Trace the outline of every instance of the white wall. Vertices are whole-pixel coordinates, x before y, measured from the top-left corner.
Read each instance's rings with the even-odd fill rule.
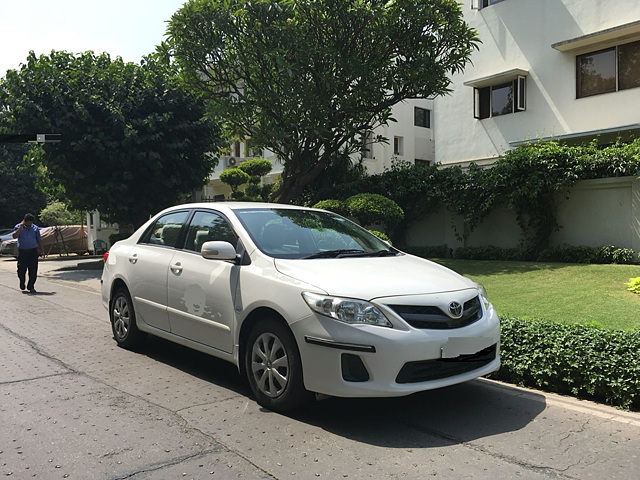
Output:
[[[579,181],[570,191],[567,200],[563,195],[559,197],[558,221],[562,228],[550,236],[550,245],[554,246],[566,243],[572,245],[584,245],[594,247],[612,245],[640,252],[640,178],[631,177]],[[414,224],[408,229],[407,244],[413,246],[430,246],[446,244],[454,249],[460,246],[482,246],[491,245],[506,248],[517,247],[521,239],[520,232],[514,213],[502,208],[492,213],[468,238],[464,244],[456,238],[452,225],[461,226],[460,219],[450,215],[445,209],[441,210]]]
[[[436,161],[446,164],[494,158],[510,148],[510,143],[540,138],[613,128],[639,123],[637,109],[628,106],[640,104],[640,88],[576,99],[575,58],[577,54],[595,51],[606,46],[632,41],[640,36],[566,52],[551,48],[553,44],[640,20],[640,2],[636,0],[506,0],[481,10],[472,10],[468,1],[463,4],[466,22],[477,30],[483,43],[472,56],[472,62],[463,73],[452,77],[454,90],[451,95],[437,98],[435,102],[435,125]],[[462,84],[515,68],[528,71],[526,111],[479,120],[473,118],[473,88]]]

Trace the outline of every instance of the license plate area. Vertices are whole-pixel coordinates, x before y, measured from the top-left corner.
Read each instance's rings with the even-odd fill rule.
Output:
[[[450,337],[446,343],[441,348],[441,358],[446,359],[456,358],[462,355],[467,355],[474,354],[490,346],[494,343],[494,340],[488,337]]]

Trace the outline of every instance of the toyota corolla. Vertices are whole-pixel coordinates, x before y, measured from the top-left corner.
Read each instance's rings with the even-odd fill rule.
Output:
[[[499,319],[482,286],[438,264],[401,252],[346,218],[327,211],[288,205],[248,203],[202,203],[175,206],[160,212],[128,238],[113,245],[106,258],[102,278],[102,301],[108,310],[115,341],[124,348],[134,348],[149,333],[234,363],[247,378],[258,403],[272,410],[283,411],[298,407],[316,394],[345,397],[372,397],[399,396],[464,382],[497,370],[500,364],[499,346],[500,330]]]

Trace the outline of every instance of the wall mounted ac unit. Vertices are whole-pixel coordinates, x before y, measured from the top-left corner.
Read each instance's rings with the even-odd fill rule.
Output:
[[[225,162],[227,167],[232,167],[236,166],[237,162],[236,158],[231,156],[226,158],[226,162]]]

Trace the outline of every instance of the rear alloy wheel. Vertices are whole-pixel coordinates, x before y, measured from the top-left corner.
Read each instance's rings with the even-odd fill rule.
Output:
[[[136,347],[143,341],[146,334],[137,328],[135,313],[131,297],[126,289],[121,288],[116,291],[111,301],[110,308],[110,317],[114,338],[119,346],[130,349]]]
[[[255,325],[250,334],[245,354],[245,368],[250,386],[259,404],[271,410],[281,412],[297,408],[310,400],[312,396],[304,387],[302,373],[302,366],[298,349],[293,335],[286,325],[276,319],[266,319]]]

